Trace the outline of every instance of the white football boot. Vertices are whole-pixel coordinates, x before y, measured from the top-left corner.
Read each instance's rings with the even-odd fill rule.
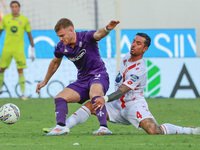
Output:
[[[109,135],[113,133],[106,127],[99,126],[101,127],[97,130],[93,132],[93,135]]]
[[[200,134],[200,127],[191,127],[191,134]]]
[[[67,126],[64,126],[56,125],[50,132],[46,134],[47,136],[54,135],[61,135],[68,134],[70,130]]]

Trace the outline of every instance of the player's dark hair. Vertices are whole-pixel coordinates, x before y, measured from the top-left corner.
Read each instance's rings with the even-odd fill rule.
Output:
[[[147,34],[143,33],[137,33],[136,35],[140,36],[146,39],[145,43],[144,41],[145,46],[149,47],[151,44],[151,39]]]
[[[17,1],[12,1],[10,4],[10,8],[13,3],[17,3],[19,7],[21,6],[19,2]]]
[[[63,19],[60,19],[57,23],[54,28],[55,32],[57,32],[61,29],[64,28],[64,29],[70,26],[72,26],[74,29],[74,26],[71,20],[70,20],[66,18],[61,18]]]

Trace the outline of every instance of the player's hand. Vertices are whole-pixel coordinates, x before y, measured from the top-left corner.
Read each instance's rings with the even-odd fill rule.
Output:
[[[47,84],[43,81],[38,84],[37,83],[36,92],[37,93],[39,94],[40,93],[40,89],[46,85]]]
[[[29,53],[29,59],[30,57],[32,61],[34,61],[36,57],[35,54],[35,49],[36,48],[32,47]]]
[[[120,21],[116,21],[112,20],[106,27],[106,29],[111,30],[113,30],[117,25],[118,23],[119,25]]]
[[[100,110],[102,110],[105,104],[105,101],[103,97],[99,97],[94,100],[95,103],[93,105],[95,109],[96,110],[100,108]]]

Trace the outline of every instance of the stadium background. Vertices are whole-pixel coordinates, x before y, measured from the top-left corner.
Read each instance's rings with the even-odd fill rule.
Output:
[[[194,98],[199,97],[200,89],[200,82],[199,78],[200,70],[196,66],[200,65],[199,55],[200,56],[199,46],[200,23],[197,12],[200,1],[196,0],[171,0],[167,1],[153,0],[142,0],[138,1],[134,0],[78,0],[74,1],[70,0],[59,0],[50,2],[46,0],[41,1],[37,0],[18,0],[21,4],[21,13],[29,18],[32,28],[32,32],[35,44],[36,52],[36,61],[32,62],[27,58],[27,64],[28,68],[25,70],[25,74],[27,82],[26,91],[26,95],[34,98],[41,97],[39,98],[53,97],[65,86],[76,79],[76,69],[69,60],[64,59],[59,69],[39,95],[35,94],[35,88],[38,82],[44,78],[53,54],[54,46],[58,42],[58,38],[53,30],[55,24],[60,18],[65,17],[72,20],[77,30],[91,30],[103,27],[112,19],[119,19],[121,31],[121,56],[129,51],[130,44],[134,36],[138,32],[146,32],[152,37],[152,44],[145,56],[145,60],[148,68],[148,85],[145,91],[145,97],[164,97],[187,98]],[[112,31],[109,35],[99,43],[101,56],[102,56],[108,70],[110,77],[110,87],[108,94],[114,91],[114,80],[117,72],[116,65],[116,31]],[[5,85],[3,88],[4,92],[0,97],[17,97],[20,95],[19,86],[17,85],[18,77],[16,74],[16,67],[13,61],[10,67],[5,74]],[[11,12],[9,5],[12,0],[1,0],[0,5],[1,17],[6,14]],[[26,56],[28,56],[28,51],[30,44],[25,33],[25,48]],[[5,34],[4,32],[0,38],[0,52],[2,50]]]

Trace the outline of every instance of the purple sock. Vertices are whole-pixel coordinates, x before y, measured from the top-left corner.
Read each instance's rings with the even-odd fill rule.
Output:
[[[100,112],[100,109],[95,110],[96,115],[100,123],[100,126],[104,126],[107,127],[107,116],[106,111],[106,107],[105,104],[103,108]],[[100,96],[97,96],[93,97],[91,101],[93,105],[95,103],[94,100],[99,97],[102,97]]]
[[[56,98],[55,101],[55,108],[56,106],[55,111],[57,123],[58,124],[62,126],[65,126],[65,122],[67,114],[68,114],[68,110],[67,101],[65,99],[61,98]]]

